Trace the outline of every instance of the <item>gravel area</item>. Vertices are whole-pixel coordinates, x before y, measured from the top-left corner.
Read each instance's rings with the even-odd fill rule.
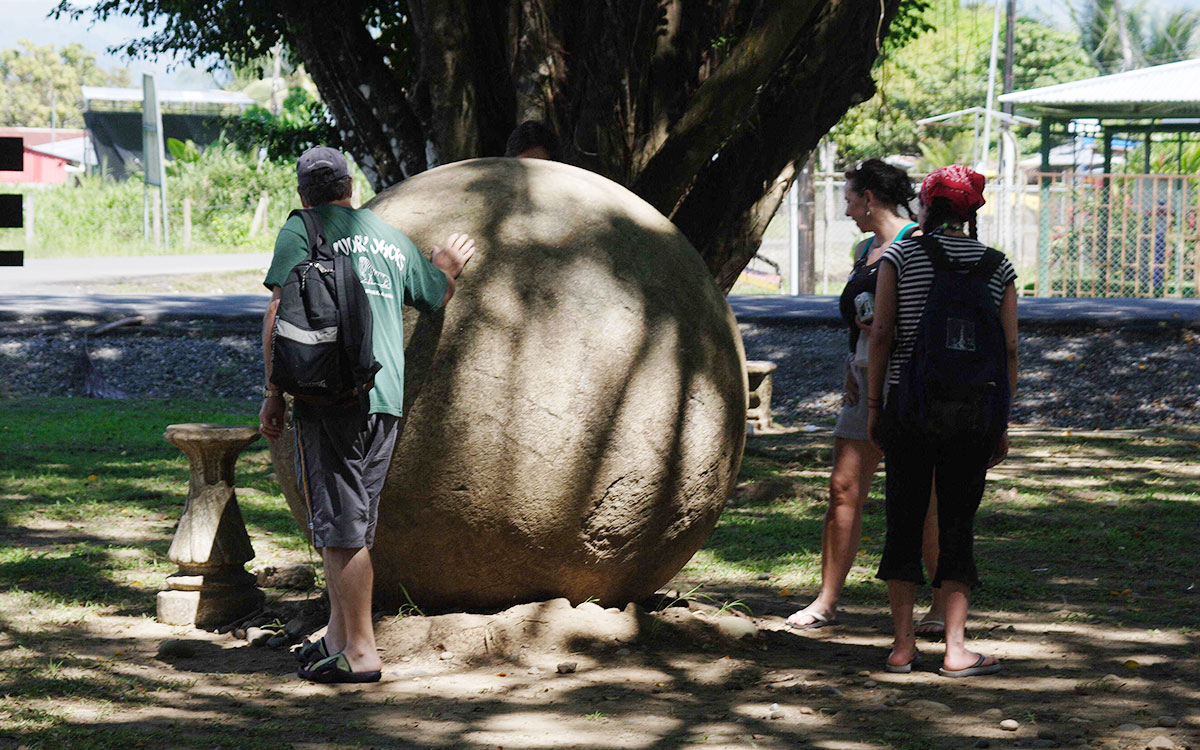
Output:
[[[259,323],[248,321],[228,322],[196,321],[117,329],[89,339],[93,363],[106,384],[135,399],[170,399],[243,398],[256,401],[261,394],[262,362]],[[84,396],[86,370],[83,341],[85,333],[92,321],[29,326],[28,333],[11,323],[0,329],[0,397],[57,396]]]
[[[1013,424],[1040,427],[1099,429],[1193,426],[1200,416],[1200,332],[1184,329],[1131,330],[1086,328],[1040,327],[1023,329],[1020,336],[1020,373],[1013,413]],[[777,421],[785,424],[830,426],[837,422],[848,342],[845,328],[829,326],[740,325],[748,358],[776,361],[772,409]]]
[[[1021,333],[1021,373],[1013,422],[1031,426],[1082,429],[1193,426],[1200,416],[1200,332],[1183,329],[1150,330],[1028,328]],[[153,399],[258,398],[261,379],[261,356],[257,321],[187,321],[118,329],[90,340],[94,363],[107,384],[123,391],[128,398]],[[840,403],[846,335],[841,327],[814,325],[740,325],[748,358],[775,361],[773,409],[776,420],[782,424],[833,426]],[[0,330],[0,397],[84,396],[83,336],[91,321],[67,323],[5,324]]]

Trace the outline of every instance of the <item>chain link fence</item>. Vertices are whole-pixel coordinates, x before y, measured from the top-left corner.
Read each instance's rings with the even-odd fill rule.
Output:
[[[979,239],[1003,251],[1017,269],[1020,295],[1077,297],[1196,297],[1200,262],[1200,175],[1171,175],[1020,172],[1014,181],[989,180],[987,203],[979,213]],[[865,236],[844,213],[844,178],[839,174],[817,174],[811,208],[813,248],[799,248],[810,255],[814,294],[839,294],[851,268],[853,247]],[[787,293],[792,266],[789,213],[786,200],[765,234],[759,254],[748,267],[733,293]]]
[[[1038,257],[1035,290],[1041,296],[1089,297],[1195,297],[1200,259],[1200,228],[1196,225],[1200,212],[1200,177],[1189,175],[1039,173],[1032,175],[1039,197]]]

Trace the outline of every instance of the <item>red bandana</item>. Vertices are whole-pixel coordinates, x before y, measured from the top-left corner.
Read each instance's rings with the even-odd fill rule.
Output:
[[[942,197],[948,199],[955,214],[965,219],[971,216],[977,209],[986,203],[982,194],[985,184],[984,176],[964,166],[956,164],[935,170],[928,175],[922,183],[919,198],[922,205],[928,206],[935,197]]]

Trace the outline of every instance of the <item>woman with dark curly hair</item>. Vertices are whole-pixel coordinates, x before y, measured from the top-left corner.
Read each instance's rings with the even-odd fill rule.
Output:
[[[867,406],[864,398],[870,317],[856,310],[856,300],[873,298],[880,258],[891,244],[909,236],[918,228],[908,204],[916,195],[905,171],[874,158],[845,172],[846,215],[853,219],[860,230],[871,234],[854,249],[855,262],[839,303],[840,311],[849,328],[849,351],[843,397],[843,406],[835,431],[834,463],[830,478],[829,501],[823,529],[821,590],[811,604],[788,617],[787,624],[796,629],[811,629],[836,624],[839,596],[858,549],[861,533],[862,510],[874,473],[883,455],[867,440]],[[940,600],[935,597],[934,605],[922,622],[922,634],[941,635]],[[930,537],[934,545],[929,551],[931,561],[937,558],[935,525],[931,526]]]

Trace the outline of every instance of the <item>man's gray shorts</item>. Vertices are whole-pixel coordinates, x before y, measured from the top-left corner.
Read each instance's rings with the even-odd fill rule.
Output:
[[[302,495],[306,497],[313,547],[359,548],[372,546],[377,517],[379,497],[389,466],[398,431],[398,417],[387,414],[367,414],[353,407],[315,407],[298,403],[293,415],[296,437],[296,473]]]

